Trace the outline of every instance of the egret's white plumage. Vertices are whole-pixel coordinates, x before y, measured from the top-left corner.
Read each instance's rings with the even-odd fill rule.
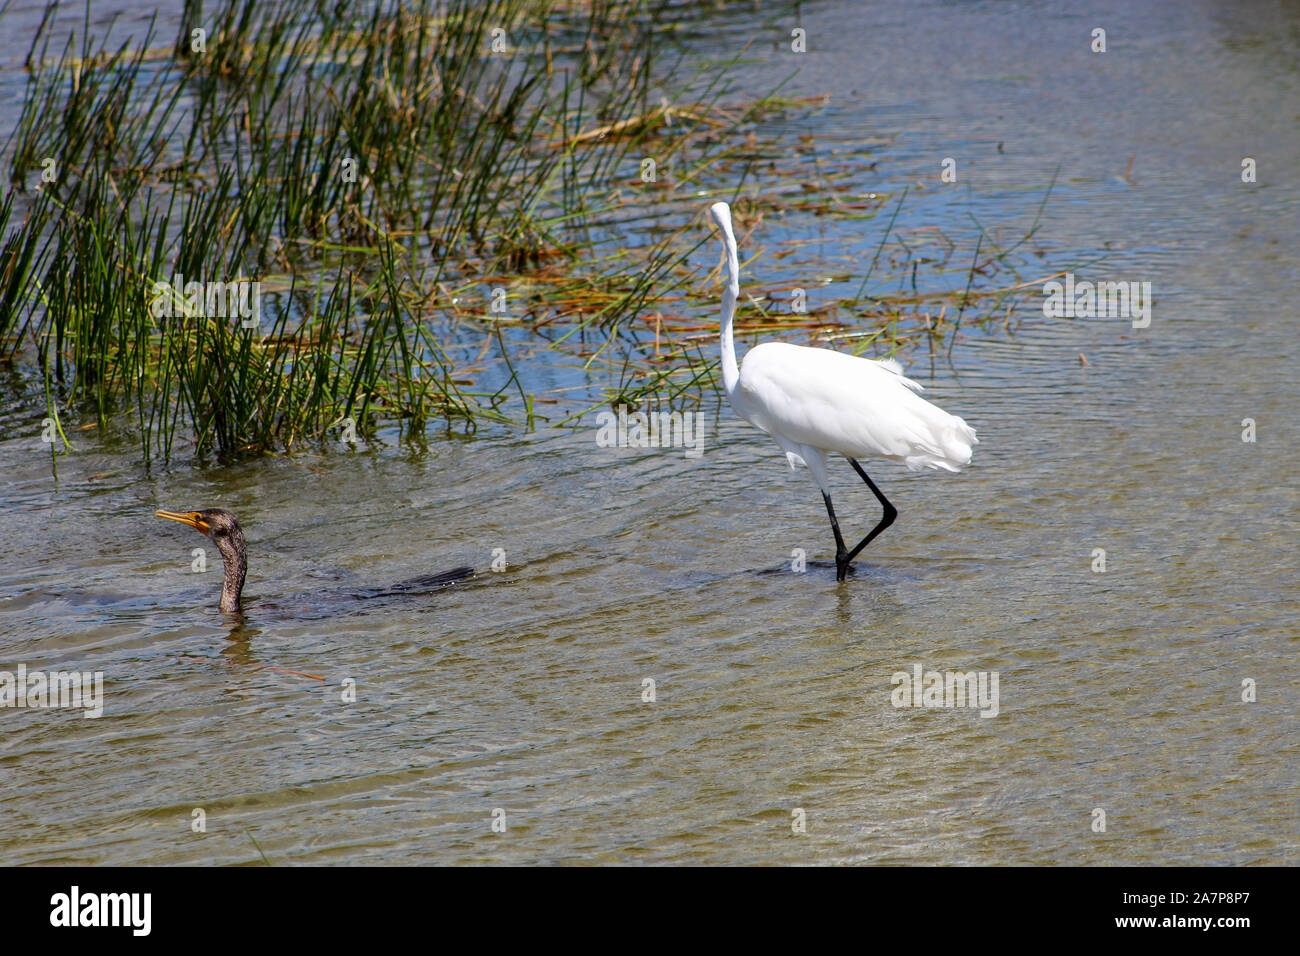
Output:
[[[966,422],[920,397],[921,385],[905,377],[896,360],[869,360],[828,349],[804,347],[783,343],[763,343],[748,350],[741,369],[735,355],[732,325],[740,286],[737,247],[728,204],[719,201],[709,210],[723,237],[727,277],[721,320],[721,345],[724,388],[736,413],[771,436],[786,454],[791,466],[806,464],[826,499],[837,541],[837,565],[842,579],[850,559],[891,521],[893,509],[853,459],[860,457],[882,457],[905,464],[910,470],[937,469],[955,472],[970,462],[977,434]],[[886,520],[846,558],[830,498],[825,461],[832,451],[847,457],[886,507]]]

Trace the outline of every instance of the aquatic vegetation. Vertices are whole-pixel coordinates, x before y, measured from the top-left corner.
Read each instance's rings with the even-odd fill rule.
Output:
[[[65,433],[65,422],[129,424],[144,460],[273,453],[324,440],[363,439],[383,426],[419,435],[433,422],[470,431],[483,423],[567,423],[600,405],[696,402],[716,389],[716,359],[704,342],[713,287],[700,272],[704,195],[732,199],[741,223],[775,212],[845,219],[878,214],[893,197],[855,190],[863,159],[816,168],[776,146],[755,120],[818,109],[821,101],[778,97],[734,103],[723,65],[691,72],[677,32],[681,10],[645,0],[569,3],[504,0],[401,3],[227,0],[210,13],[188,1],[176,37],[162,36],[156,26],[118,46],[92,36],[89,6],[80,32],[64,41],[46,19],[31,46],[26,95],[0,154],[10,185],[0,208],[0,355],[39,370],[43,387],[31,410]],[[976,251],[968,270],[952,265],[956,243],[931,258],[887,229],[870,267],[891,282],[910,274],[912,285],[881,292],[864,277],[860,291],[804,312],[774,290],[741,306],[737,332],[775,328],[853,340],[853,349],[954,337],[965,316],[999,314],[1022,288],[1009,250]],[[966,288],[919,291],[915,279],[923,258],[928,274],[962,271]],[[556,387],[532,370],[559,363],[584,376],[582,387]]]

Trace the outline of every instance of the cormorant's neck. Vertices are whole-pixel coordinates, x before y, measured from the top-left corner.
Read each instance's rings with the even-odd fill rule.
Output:
[[[222,612],[234,614],[241,612],[241,595],[247,572],[246,548],[242,533],[237,531],[219,538],[215,542],[223,558],[224,580],[219,608]]]

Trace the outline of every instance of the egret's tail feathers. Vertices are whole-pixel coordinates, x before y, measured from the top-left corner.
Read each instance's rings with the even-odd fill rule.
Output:
[[[901,364],[896,360],[892,358],[887,358],[876,360],[870,360],[898,376],[899,380],[907,387],[918,394],[925,390],[923,386],[907,377]]]
[[[974,444],[978,444],[975,430],[959,417],[948,415],[946,421],[932,428],[929,441],[919,442],[916,452],[906,457],[904,462],[910,471],[918,471],[926,469],[958,472],[971,461]]]

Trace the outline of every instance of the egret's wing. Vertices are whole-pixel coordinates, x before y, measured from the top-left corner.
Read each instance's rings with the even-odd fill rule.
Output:
[[[736,393],[738,410],[765,431],[812,447],[856,457],[881,456],[904,462],[910,469],[935,468],[956,471],[969,462],[976,432],[958,417],[949,414],[916,394],[921,386],[902,375],[901,367],[893,360],[873,361],[826,349],[810,348],[782,343],[765,343],[750,350],[745,356]]]

